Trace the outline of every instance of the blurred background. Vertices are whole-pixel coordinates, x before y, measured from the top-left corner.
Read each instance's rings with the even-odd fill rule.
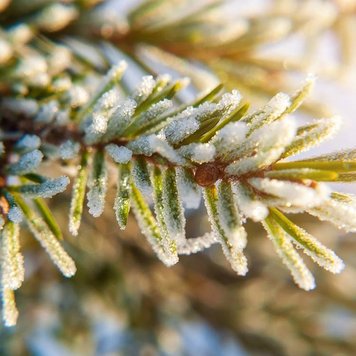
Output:
[[[261,227],[255,224],[247,224],[249,240],[246,252],[249,262],[249,271],[246,277],[238,277],[229,267],[219,248],[215,247],[193,256],[182,256],[179,264],[171,268],[165,267],[154,255],[132,218],[125,233],[119,230],[112,210],[114,191],[111,190],[104,216],[97,219],[85,215],[78,239],[66,232],[70,193],[61,194],[49,202],[65,234],[65,247],[77,263],[78,273],[70,281],[61,276],[38,245],[24,233],[21,237],[26,265],[26,281],[16,295],[20,316],[17,327],[6,329],[0,324],[0,355],[208,355],[356,355],[356,238],[310,216],[298,215],[292,218],[343,258],[347,268],[339,275],[333,275],[306,261],[316,278],[318,288],[308,293],[295,286],[288,271],[282,264]],[[186,98],[221,81],[230,88],[238,88],[257,106],[279,90],[294,90],[307,73],[314,72],[319,77],[313,98],[302,108],[301,120],[312,117],[339,113],[344,119],[344,126],[336,137],[311,153],[355,147],[356,84],[355,47],[356,0],[264,1],[219,1],[219,12],[208,12],[203,8],[218,1],[196,1],[204,6],[189,23],[182,21],[195,4],[182,0],[150,2],[169,4],[158,14],[163,24],[154,31],[149,31],[129,12],[140,6],[141,1],[115,0],[100,4],[75,24],[75,31],[85,38],[88,24],[99,31],[99,36],[121,49],[114,53],[111,47],[103,47],[103,53],[110,58],[125,58],[132,62],[127,84],[133,86],[141,74],[164,72],[192,77],[192,84],[185,94]],[[209,228],[206,214],[203,207],[198,210],[188,211],[188,237],[199,236]],[[245,33],[227,42],[239,21],[247,23]],[[26,12],[40,11],[46,1],[35,0]],[[355,191],[355,186],[346,185],[336,188],[349,192]],[[169,20],[182,9],[186,11],[185,16]],[[68,36],[70,30],[65,29],[63,35]]]

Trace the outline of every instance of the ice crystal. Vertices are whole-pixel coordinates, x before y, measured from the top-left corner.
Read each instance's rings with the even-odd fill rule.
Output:
[[[178,252],[183,255],[189,255],[191,254],[200,252],[207,248],[208,248],[214,244],[218,243],[218,239],[217,239],[215,234],[210,232],[211,233],[207,233],[200,237],[186,239],[183,244],[179,245]]]
[[[250,218],[254,221],[261,221],[266,218],[269,212],[267,206],[262,202],[258,200],[254,197],[252,192],[249,191],[247,187],[240,183],[234,183],[233,186],[233,190],[235,197],[237,205],[243,216]]]
[[[24,280],[24,262],[23,257],[20,251],[19,232],[19,225],[10,222],[5,225],[4,229],[0,232],[1,240],[1,284],[3,289],[15,290],[19,288]]]
[[[87,194],[89,213],[96,217],[100,216],[103,213],[107,188],[107,170],[104,157],[103,152],[97,151],[94,158],[93,162],[93,166],[92,173],[89,183],[89,190]]]
[[[69,183],[69,178],[65,176],[60,177],[51,179],[48,179],[41,183],[37,184],[28,184],[20,186],[18,190],[22,193],[30,197],[35,197],[50,198],[59,193],[63,192],[67,187]]]
[[[19,175],[28,173],[34,170],[38,167],[42,160],[43,156],[42,152],[37,149],[36,149],[29,152],[23,154],[16,163],[12,164],[9,169],[10,174],[15,175]]]
[[[49,123],[55,119],[55,117],[59,110],[59,103],[53,100],[41,106],[35,118],[36,121],[43,123]]]
[[[114,144],[110,144],[105,147],[105,148],[107,152],[113,159],[116,163],[126,163],[130,161],[132,157],[132,151],[124,146],[119,146]]]
[[[66,141],[60,145],[59,150],[59,155],[62,159],[66,160],[71,159],[76,157],[80,149],[80,145],[77,143],[71,140],[68,140]]]
[[[12,206],[9,210],[7,216],[9,220],[15,223],[19,223],[22,221],[23,217],[22,211],[16,206]]]
[[[189,209],[196,209],[199,207],[201,200],[201,188],[197,184],[194,179],[192,172],[190,170],[180,167],[176,169],[177,173],[177,177],[178,187],[180,194],[181,199],[182,199],[185,206]]]
[[[41,143],[41,139],[36,135],[33,135],[27,134],[17,141],[15,147],[17,151],[22,152],[28,152],[39,148]]]
[[[269,238],[271,239],[279,256],[280,256],[284,264],[288,267],[292,274],[294,280],[301,288],[306,290],[310,290],[315,288],[315,282],[314,278],[293,246],[291,241],[287,237],[285,233],[279,225],[272,220],[269,219],[262,223],[268,233]]]

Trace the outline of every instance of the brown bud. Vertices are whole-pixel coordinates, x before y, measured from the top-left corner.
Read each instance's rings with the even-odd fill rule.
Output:
[[[200,165],[196,170],[195,173],[195,179],[196,181],[200,186],[207,187],[215,183],[222,175],[221,169],[215,164],[213,163],[208,163]]]

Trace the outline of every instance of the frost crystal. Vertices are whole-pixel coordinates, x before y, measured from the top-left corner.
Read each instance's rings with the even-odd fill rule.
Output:
[[[49,123],[55,119],[55,117],[59,110],[59,105],[57,101],[53,100],[41,106],[35,118],[36,121],[42,123]]]
[[[273,208],[272,213],[273,218],[278,222],[288,235],[293,243],[299,248],[302,248],[306,254],[310,256],[314,261],[327,270],[333,273],[340,273],[344,267],[344,263],[334,252],[327,248],[316,239],[301,228],[294,224],[290,221],[282,214],[277,210]]]
[[[204,188],[204,198],[210,222],[214,233],[216,237],[221,244],[225,255],[229,262],[233,270],[235,271],[240,275],[244,275],[248,272],[247,264],[247,260],[245,256],[242,251],[241,246],[239,243],[240,238],[239,233],[241,233],[241,239],[243,242],[246,238],[243,228],[236,232],[232,241],[230,241],[229,237],[221,224],[220,219],[217,203],[217,197],[215,187],[210,188]]]
[[[236,123],[230,123],[220,130],[217,133],[212,139],[211,143],[216,147],[217,157],[224,160],[229,160],[229,154],[238,148],[241,144],[245,140],[247,132],[247,125],[241,121]]]
[[[255,221],[261,221],[266,218],[269,212],[267,206],[260,201],[254,199],[251,193],[240,183],[233,184],[233,189],[235,196],[236,202],[241,212],[245,217],[250,218]]]
[[[66,141],[60,145],[59,150],[59,155],[62,159],[66,160],[71,159],[76,157],[80,149],[80,145],[77,143],[71,140],[68,140]]]
[[[132,172],[133,178],[135,185],[145,197],[150,197],[152,193],[152,189],[149,172],[147,164],[145,160],[143,159],[138,158],[133,161],[133,167]]]
[[[278,119],[286,110],[290,105],[290,98],[287,94],[283,93],[279,93],[273,97],[265,106],[262,110],[256,113],[251,115],[249,119],[248,117],[246,121],[250,121],[250,131],[253,131],[258,128],[269,124]]]
[[[130,161],[132,157],[132,151],[124,146],[119,146],[115,144],[110,144],[105,147],[105,148],[107,152],[113,159],[116,163],[126,163]]]
[[[356,232],[356,197],[350,194],[332,193],[331,198],[323,202],[323,204],[308,210],[308,214],[309,213],[319,218],[319,219],[329,221],[336,225],[339,228],[349,232]]]
[[[300,127],[297,132],[295,139],[291,143],[286,149],[282,157],[287,157],[304,151],[319,144],[321,142],[328,138],[330,138],[340,129],[341,123],[341,118],[336,116],[332,117],[333,118],[315,120],[314,122],[308,125]]]
[[[294,280],[301,288],[306,290],[310,290],[315,288],[315,282],[314,278],[311,273],[305,265],[302,259],[294,248],[291,242],[287,237],[285,233],[280,226],[273,221],[273,220],[269,219],[262,223],[268,233],[269,238],[271,239],[278,254],[281,258],[284,264],[288,267],[292,274]]]
[[[38,184],[33,184],[23,185],[19,187],[20,192],[28,196],[33,197],[51,198],[55,195],[64,191],[69,183],[69,178],[65,176],[62,176],[57,178],[52,179],[48,179],[42,183]]]
[[[105,204],[105,200],[107,188],[107,170],[103,153],[98,151],[94,157],[93,168],[91,178],[89,184],[89,190],[87,194],[89,213],[95,217],[100,216],[103,212]]]
[[[36,135],[32,135],[28,134],[26,135],[25,135],[20,139],[16,142],[15,149],[21,152],[28,152],[36,149],[40,147],[41,143],[41,139]]]
[[[75,274],[76,270],[75,263],[71,258],[65,251],[51,231],[48,227],[46,223],[40,218],[35,216],[31,216],[31,219],[27,219],[27,222],[31,231],[41,245],[47,252],[51,258],[54,263],[60,270],[64,276],[69,278]]]
[[[123,133],[124,131],[129,125],[136,109],[137,105],[136,101],[135,101],[130,98],[126,98],[120,102],[113,113],[108,123],[107,131],[105,135],[105,139],[109,140]]]
[[[71,107],[76,108],[81,106],[88,102],[89,98],[89,94],[86,89],[79,85],[73,85],[70,89],[68,93],[68,97]]]
[[[1,242],[0,240],[1,248],[1,283],[3,289],[8,289],[15,290],[19,288],[24,280],[24,264],[23,257],[20,251],[19,232],[19,226],[16,224],[10,222],[5,225],[4,229],[0,232]]]
[[[199,207],[201,200],[201,187],[197,185],[194,179],[192,172],[187,169],[180,167],[176,168],[178,187],[180,194],[180,196],[186,208],[191,209],[196,209]]]
[[[188,158],[195,162],[200,163],[205,163],[213,160],[216,151],[214,146],[212,144],[208,143],[194,143],[184,146],[183,146],[179,149],[179,153],[186,158]]]
[[[214,233],[209,232],[200,237],[194,238],[190,238],[185,240],[184,244],[179,245],[178,249],[178,253],[184,255],[189,255],[191,254],[200,252],[209,247],[219,242],[216,237]]]
[[[26,153],[21,156],[20,157],[18,161],[10,166],[9,170],[10,174],[15,175],[20,175],[28,173],[34,170],[38,167],[42,160],[43,156],[42,152],[37,149],[34,150]]]
[[[58,4],[54,3],[47,6],[36,18],[36,22],[39,27],[44,30],[50,32],[54,32],[60,30],[77,17],[78,13],[74,6],[66,5],[58,3]]]
[[[140,103],[147,99],[147,98],[152,92],[156,84],[156,82],[152,76],[144,76],[142,79],[141,83],[138,85],[133,94],[133,98],[136,102]]]
[[[7,216],[9,220],[15,223],[19,223],[22,222],[23,216],[21,209],[20,209],[16,206],[12,206],[14,207],[11,207],[7,215]]]
[[[153,105],[138,117],[134,124],[134,127],[141,129],[153,124],[158,121],[160,116],[164,113],[171,109],[173,105],[172,101],[168,99],[164,99]]]
[[[250,178],[249,183],[255,188],[267,194],[283,199],[287,207],[292,205],[306,208],[310,208],[318,206],[325,203],[330,193],[329,189],[325,184],[319,183],[316,188],[312,188],[300,183],[292,182],[266,178]]]
[[[159,229],[155,220],[147,204],[140,193],[138,189],[134,186],[132,186],[132,200],[133,204],[132,208],[135,215],[140,228],[142,232],[147,238],[153,249],[162,262],[168,266],[171,266],[178,262],[178,257],[176,251],[174,251],[173,246],[169,246],[164,242]]]
[[[241,156],[243,157],[232,163],[226,168],[226,172],[231,175],[241,175],[246,173],[255,171],[268,166],[278,160],[284,151],[286,146],[292,142],[296,132],[296,126],[295,121],[290,119],[275,122],[267,126],[262,127],[253,132],[251,136],[235,151],[231,151],[228,157],[231,159]]]

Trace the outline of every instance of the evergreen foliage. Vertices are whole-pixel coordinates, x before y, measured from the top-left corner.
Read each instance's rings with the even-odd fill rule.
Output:
[[[309,77],[295,94],[277,93],[265,104],[252,110],[239,90],[226,91],[221,83],[209,84],[212,75],[187,61],[195,58],[214,71],[222,80],[231,75],[228,88],[238,81],[241,91],[257,86],[267,94],[276,91],[265,83],[276,63],[258,62],[253,53],[254,48],[264,43],[279,40],[312,20],[284,13],[282,7],[271,10],[271,16],[234,21],[222,26],[222,6],[219,1],[204,1],[189,11],[183,2],[154,0],[144,2],[130,11],[126,18],[106,20],[104,8],[92,0],[62,2],[13,0],[10,4],[0,0],[0,95],[0,171],[1,281],[4,323],[9,326],[16,324],[17,313],[13,294],[24,281],[24,266],[19,235],[25,224],[65,277],[70,277],[76,273],[75,263],[62,247],[62,233],[45,200],[68,189],[72,191],[69,213],[69,231],[74,235],[80,233],[81,218],[86,204],[90,214],[97,218],[103,213],[112,166],[117,172],[117,190],[114,208],[119,228],[125,229],[131,208],[143,233],[161,261],[168,266],[176,264],[181,254],[196,253],[218,242],[233,270],[242,276],[248,272],[247,261],[243,251],[248,240],[244,225],[247,218],[262,223],[276,250],[300,287],[307,290],[315,288],[314,279],[297,250],[301,249],[322,267],[333,273],[339,273],[344,267],[342,260],[332,251],[286,217],[286,213],[308,212],[347,231],[356,231],[356,198],[352,195],[333,192],[325,182],[354,182],[356,175],[356,154],[353,150],[300,160],[285,160],[320,143],[335,134],[341,123],[339,117],[318,118],[303,126],[292,114],[300,107],[311,90],[315,78]],[[198,208],[202,195],[213,232],[197,238],[187,238],[185,231],[185,208]],[[195,92],[193,100],[185,100],[181,93],[188,84],[187,78],[175,79],[168,75],[158,75],[148,64],[153,59],[191,78]],[[145,75],[135,87],[130,79],[130,67],[139,68]],[[62,165],[75,168],[74,177],[57,174]],[[261,81],[248,75],[261,67]],[[53,176],[47,176],[49,166],[54,167]]]

